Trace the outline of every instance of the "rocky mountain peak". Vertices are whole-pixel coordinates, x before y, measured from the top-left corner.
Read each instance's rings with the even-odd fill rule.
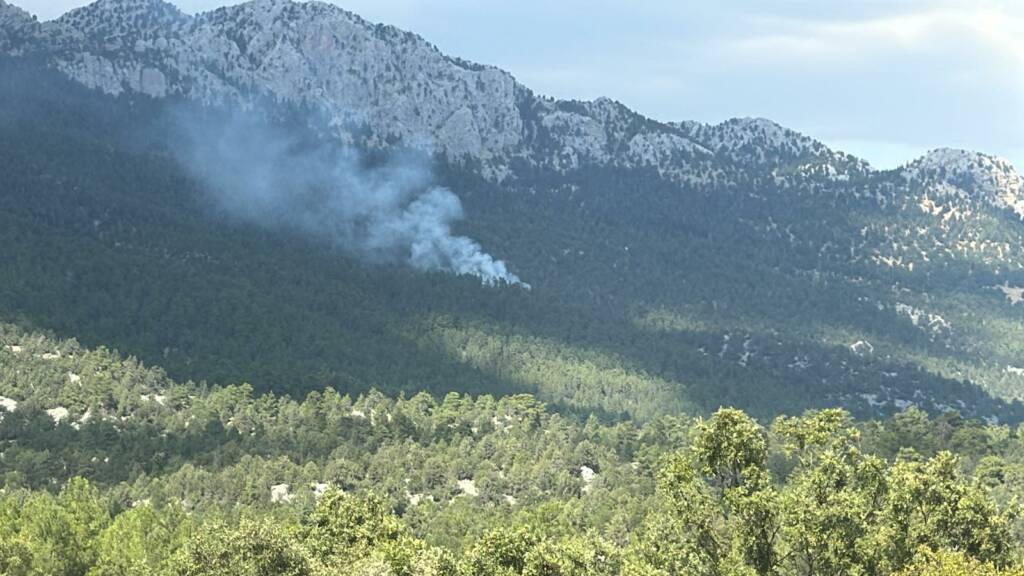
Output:
[[[36,50],[51,59],[53,66],[86,86],[111,94],[134,92],[156,97],[178,95],[206,103],[234,105],[258,97],[321,109],[342,140],[358,139],[370,147],[397,142],[454,157],[471,156],[486,165],[496,156],[506,157],[522,139],[522,122],[517,105],[517,86],[510,74],[494,68],[475,65],[445,56],[436,47],[416,35],[387,26],[372,24],[329,3],[282,0],[257,0],[189,17],[161,0],[100,0],[46,24],[45,33],[37,36]]]
[[[50,58],[52,66],[85,85],[111,94],[140,93],[155,97],[177,95],[202,102],[232,105],[261,98],[319,109],[342,140],[377,147],[397,143],[480,163],[486,175],[500,180],[519,160],[565,172],[593,164],[651,168],[678,182],[724,185],[745,180],[750,174],[781,186],[851,180],[873,172],[867,163],[765,118],[737,118],[713,125],[697,122],[659,123],[605,97],[585,103],[538,97],[504,71],[446,55],[418,35],[365,20],[332,4],[316,1],[254,0],[189,17],[165,0],[100,0],[40,26],[26,13],[0,0],[0,52],[19,54],[36,39],[36,49]],[[1005,161],[961,152],[937,151],[916,164],[921,173],[934,174],[942,164],[999,193],[1002,204],[1017,205],[1021,180]]]
[[[734,118],[716,125],[712,125],[695,122],[682,122],[677,125],[686,132],[695,140],[711,150],[725,153],[734,156],[753,156],[766,151],[770,151],[794,157],[813,156],[827,156],[833,154],[824,144],[765,118]]]
[[[926,185],[934,185],[940,183],[951,185],[964,190],[974,196],[982,198],[999,207],[1011,210],[1024,219],[1024,180],[1009,161],[999,157],[971,151],[948,148],[940,148],[931,151],[922,157],[908,165],[902,171],[905,178],[920,181]]]
[[[688,138],[719,156],[743,166],[770,169],[778,179],[783,179],[782,174],[823,177],[830,180],[846,180],[867,174],[872,171],[867,162],[839,151],[833,150],[821,142],[765,118],[748,118],[733,118],[716,125],[690,121],[672,124]]]
[[[3,0],[0,0],[0,26],[5,26],[16,23],[19,21],[30,21],[34,19],[28,12],[14,5],[8,3]]]
[[[300,21],[313,16],[328,16],[335,17],[342,16],[347,20],[352,20],[351,14],[333,5],[314,2],[299,3],[292,0],[250,0],[250,1],[220,8],[210,12],[198,15],[199,20],[211,21],[210,15],[213,21],[222,21],[225,16],[236,19],[245,24],[266,27],[280,21]]]
[[[35,18],[27,12],[16,6],[6,3],[4,0],[0,0],[0,51],[17,51],[24,41],[34,35],[38,25]]]
[[[175,6],[162,0],[98,0],[94,3],[72,10],[59,18],[52,24],[75,32],[87,41],[106,51],[133,49],[138,41],[150,40],[158,36],[169,34],[189,21],[190,17],[184,14]]]

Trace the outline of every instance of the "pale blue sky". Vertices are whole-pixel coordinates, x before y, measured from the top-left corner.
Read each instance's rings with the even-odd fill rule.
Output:
[[[738,116],[764,116],[867,159],[879,167],[893,167],[933,147],[946,146],[969,148],[1005,156],[1024,170],[1024,0],[335,0],[338,4],[372,21],[383,22],[419,33],[449,54],[506,69],[537,92],[561,98],[590,99],[606,95],[658,120],[696,120],[715,122]],[[45,20],[86,2],[82,0],[12,0]],[[230,0],[176,0],[184,11],[193,13],[222,5]]]

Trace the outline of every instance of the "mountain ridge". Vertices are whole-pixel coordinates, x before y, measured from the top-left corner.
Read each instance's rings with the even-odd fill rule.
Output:
[[[367,144],[375,148],[397,140],[429,152],[481,162],[489,178],[499,181],[509,175],[515,158],[566,171],[588,164],[650,167],[682,183],[706,184],[717,180],[707,156],[713,149],[745,171],[755,166],[775,171],[788,161],[804,161],[785,174],[788,179],[816,170],[841,180],[861,178],[873,172],[868,163],[766,119],[735,118],[713,125],[690,122],[656,122],[604,97],[590,102],[567,102],[538,96],[504,70],[447,56],[421,36],[382,24],[373,24],[334,4],[285,0],[256,0],[189,16],[164,0],[100,0],[33,27],[57,68],[85,85],[115,95],[127,90],[156,97],[178,94],[205,102],[245,101],[249,94],[261,92],[277,99],[323,107],[338,138],[354,141],[361,125],[370,128]],[[6,17],[0,27],[22,32],[26,26]]]

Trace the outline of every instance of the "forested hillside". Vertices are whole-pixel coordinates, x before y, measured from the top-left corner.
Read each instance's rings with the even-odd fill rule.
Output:
[[[904,288],[894,309],[887,289],[865,278],[853,283],[826,269],[808,273],[744,231],[746,218],[712,223],[695,215],[740,209],[732,192],[683,191],[643,172],[608,172],[596,167],[572,177],[503,189],[463,168],[437,159],[437,180],[460,193],[469,216],[459,227],[515,266],[534,287],[482,286],[476,278],[418,272],[396,265],[370,265],[313,238],[235,220],[210,208],[203,186],[180,166],[172,120],[186,104],[128,96],[113,98],[88,91],[28,60],[7,60],[0,84],[5,104],[0,113],[4,190],[0,215],[4,245],[0,308],[5,319],[79,338],[91,345],[115,346],[184,379],[251,382],[256,390],[298,395],[329,386],[344,392],[467,392],[500,395],[526,392],[573,412],[644,418],[666,413],[710,411],[722,404],[738,405],[762,417],[809,407],[847,406],[857,416],[891,413],[912,402],[936,413],[953,406],[964,413],[1019,420],[1021,407],[1001,400],[1017,395],[1012,360],[1016,326],[1004,317],[1020,314],[997,290],[982,299],[950,295],[941,300],[961,309],[964,322],[933,323],[927,313],[911,305],[917,293]],[[265,121],[316,139],[323,137],[296,127],[309,112],[280,109]],[[984,372],[985,355],[969,351],[1006,348],[1002,367]],[[696,205],[681,193],[732,206]],[[918,294],[934,304],[936,295]]]
[[[856,423],[842,410],[825,410],[759,423],[738,410],[722,409],[707,419],[661,416],[644,424],[585,422],[559,415],[531,396],[387,397],[376,392],[353,398],[330,390],[312,393],[302,401],[253,393],[249,386],[208,387],[169,380],[163,372],[111,353],[4,325],[0,331],[0,473],[5,487],[0,499],[0,565],[7,574],[776,574],[948,574],[992,572],[1017,565],[1024,535],[1016,501],[1024,489],[1024,439],[1016,429],[967,420],[952,412],[934,419],[913,408],[882,422]]]

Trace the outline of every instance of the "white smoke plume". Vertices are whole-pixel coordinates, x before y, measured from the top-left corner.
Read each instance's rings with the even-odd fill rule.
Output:
[[[189,171],[201,181],[218,209],[233,217],[263,226],[293,230],[330,243],[359,258],[374,262],[404,262],[416,269],[476,276],[486,285],[509,284],[527,287],[503,262],[486,253],[475,240],[453,234],[452,225],[464,217],[461,201],[451,190],[433,185],[431,172],[424,161],[405,156],[372,166],[348,149],[267,125],[241,113],[220,120],[179,113],[175,122],[182,132],[176,154]]]

